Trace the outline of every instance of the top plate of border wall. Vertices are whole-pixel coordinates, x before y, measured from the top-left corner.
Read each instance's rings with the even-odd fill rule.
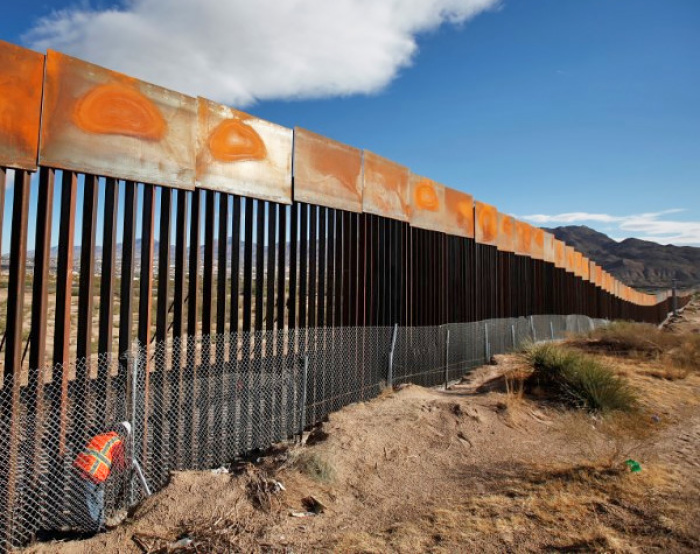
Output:
[[[363,212],[407,222],[409,221],[409,204],[408,200],[409,178],[409,172],[407,168],[371,152],[364,150],[363,197]]]
[[[0,40],[0,166],[36,171],[40,128],[42,92],[44,69],[44,55]]]
[[[42,165],[98,175],[187,189],[194,189],[195,157],[196,103],[195,99],[83,61],[49,49],[47,56],[42,115],[41,143],[39,158]]]
[[[292,154],[293,134],[292,130],[258,118],[232,108],[200,97],[197,101],[198,138],[197,143],[197,167],[196,178],[198,187],[286,204],[292,204]]]
[[[298,127],[294,131],[294,200],[348,211],[361,213],[363,204],[363,151]]]

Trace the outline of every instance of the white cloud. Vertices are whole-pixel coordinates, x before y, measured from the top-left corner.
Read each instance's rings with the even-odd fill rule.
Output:
[[[118,8],[104,9],[74,8],[58,11],[38,21],[24,36],[25,43],[38,50],[52,48],[178,91],[240,106],[262,99],[330,96],[377,92],[393,80],[401,69],[410,65],[417,50],[416,35],[439,28],[442,24],[460,24],[486,10],[496,8],[501,0],[123,0]]]
[[[522,219],[540,225],[568,225],[586,223],[605,223],[607,229],[614,228],[615,240],[622,240],[626,238],[637,238],[664,244],[687,245],[700,245],[700,222],[684,221],[677,221],[662,217],[686,211],[682,209],[670,209],[665,211],[619,216],[599,213],[573,212],[552,215],[538,214],[518,216]]]

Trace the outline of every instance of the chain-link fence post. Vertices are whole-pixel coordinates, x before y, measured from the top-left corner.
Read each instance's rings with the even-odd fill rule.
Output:
[[[552,321],[549,322],[550,328],[551,340],[553,341],[555,338],[553,323]]]
[[[529,317],[529,321],[531,330],[532,339],[533,343],[536,342],[536,334],[534,322],[534,318],[532,315]]]
[[[393,387],[393,371],[394,353],[397,340],[398,330],[398,324],[395,324],[392,335],[391,344],[388,361],[387,380],[387,387]]]
[[[299,436],[302,437],[306,424],[306,414],[307,394],[308,376],[309,358],[308,354],[305,354],[302,359],[302,380],[301,399],[300,422]]]
[[[491,357],[490,352],[490,345],[489,336],[488,325],[486,322],[484,325],[484,354],[487,364]]]
[[[445,362],[444,383],[444,387],[446,391],[448,387],[449,377],[449,355],[450,335],[450,331],[448,328],[446,332],[445,356]]]
[[[141,352],[139,343],[135,342],[132,348],[131,352],[124,354],[127,358],[127,371],[131,374],[128,382],[130,386],[128,393],[128,400],[130,403],[129,417],[131,422],[130,449],[132,458],[136,456],[136,436],[138,429],[136,414],[137,414],[138,394],[138,377]],[[129,478],[129,506],[133,506],[136,502],[136,493],[133,475]]]
[[[515,324],[511,324],[511,335],[512,345],[513,351],[517,350],[516,339],[516,333]]]

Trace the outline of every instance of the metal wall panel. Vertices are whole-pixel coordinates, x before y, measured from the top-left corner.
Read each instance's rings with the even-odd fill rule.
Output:
[[[567,272],[574,273],[575,269],[575,251],[573,247],[567,245],[565,248],[565,268]]]
[[[566,265],[566,259],[565,250],[566,246],[564,242],[560,240],[555,238],[553,242],[554,244],[554,259],[555,267],[561,269],[565,269]]]
[[[466,238],[474,238],[474,201],[472,195],[460,191],[445,187],[445,228],[447,233]]]
[[[245,113],[200,97],[197,101],[197,167],[196,176],[197,186],[259,199],[291,204],[291,178],[293,130],[254,117]]]
[[[363,200],[363,160],[362,151],[298,127],[294,131],[294,200],[354,212],[362,212]]]
[[[475,239],[477,243],[496,246],[498,241],[498,212],[494,206],[479,201],[475,201]]]
[[[516,220],[515,224],[516,232],[516,242],[515,249],[517,254],[523,256],[530,256],[532,249],[532,243],[533,227],[522,221]]]
[[[44,56],[40,54],[0,40],[0,166],[31,170],[36,170],[41,108],[42,87],[44,67]]]
[[[553,234],[544,231],[543,241],[544,259],[545,262],[555,264],[555,239]]]
[[[583,277],[583,268],[582,270],[583,262],[583,254],[577,251],[574,251],[574,274],[579,277]]]
[[[583,256],[582,260],[581,271],[581,277],[586,281],[590,281],[590,261],[587,257]]]
[[[194,188],[195,138],[195,99],[50,50],[47,55],[42,116],[41,141],[39,160],[42,165],[111,177],[187,189]]]
[[[409,221],[409,204],[408,199],[409,169],[368,151],[364,151],[363,198],[363,211],[369,213],[403,221]]]
[[[448,230],[447,214],[444,186],[429,179],[410,172],[409,186],[410,224],[415,227],[429,230],[454,234],[452,230]],[[455,227],[459,228],[455,221]]]
[[[497,246],[499,251],[514,253],[516,245],[516,226],[514,217],[498,212],[498,241]]]
[[[531,258],[539,260],[544,260],[544,230],[537,227],[532,227]]]

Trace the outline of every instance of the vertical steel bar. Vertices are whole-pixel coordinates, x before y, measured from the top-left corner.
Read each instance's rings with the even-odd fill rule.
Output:
[[[34,276],[31,312],[31,347],[29,355],[29,368],[26,409],[27,417],[27,439],[32,448],[28,449],[25,463],[27,468],[26,477],[29,481],[27,493],[30,499],[26,504],[26,508],[43,506],[39,495],[39,480],[42,469],[39,460],[42,443],[44,415],[43,375],[46,368],[46,353],[48,309],[48,295],[52,218],[54,203],[54,170],[41,167],[39,174],[38,202],[36,218]],[[0,199],[0,212],[5,206]],[[24,520],[30,521],[28,512]]]
[[[51,418],[59,421],[58,428],[48,439],[47,450],[52,458],[50,464],[52,471],[50,481],[61,495],[63,491],[64,477],[62,468],[67,428],[69,372],[71,333],[71,316],[74,244],[77,188],[77,176],[74,172],[63,171],[62,178],[61,209],[57,266],[55,327],[54,342],[54,369],[52,379],[52,387],[60,387],[60,394],[56,390],[52,396]]]
[[[143,195],[144,201],[142,217],[141,258],[139,294],[138,340],[144,350],[143,357],[143,364],[138,370],[143,376],[143,402],[140,406],[136,422],[142,435],[142,444],[139,451],[134,453],[135,458],[140,462],[142,467],[146,470],[149,454],[148,449],[149,443],[148,436],[149,412],[148,408],[150,401],[150,361],[148,349],[151,339],[153,275],[154,235],[155,201],[155,189],[153,185],[143,184]]]
[[[113,332],[115,265],[117,237],[117,221],[119,198],[119,187],[115,179],[107,178],[105,182],[105,197],[101,277],[100,284],[100,297],[98,343],[98,366],[96,404],[96,418],[98,425],[103,426],[106,422],[106,408],[109,371],[112,363],[113,347]]]
[[[319,211],[318,258],[318,291],[317,308],[318,312],[317,319],[317,323],[318,327],[324,327],[325,323],[325,290],[326,282],[325,278],[326,272],[326,236],[327,232],[326,228],[327,210],[325,207],[319,207]]]
[[[137,203],[138,203],[136,183],[128,181],[125,184],[125,194],[122,254],[120,304],[119,327],[119,355],[123,356],[132,349],[133,327],[133,292],[135,269],[135,248]],[[126,363],[120,363],[120,378],[126,377]]]
[[[226,336],[226,312],[227,260],[229,217],[229,196],[224,193],[219,193],[218,238],[217,285],[216,334],[215,346],[216,360],[214,374],[214,405],[213,424],[215,428],[212,462],[218,464],[224,461],[224,445],[227,438],[228,416],[225,421],[223,406],[226,382],[225,376],[227,371],[226,362],[225,340]]]
[[[308,204],[300,204],[300,240],[299,249],[300,253],[299,282],[299,329],[305,329],[308,327],[307,316],[307,304],[308,300],[307,293],[308,271]]]
[[[28,172],[17,170],[15,176],[9,266],[9,277],[7,293],[6,340],[5,361],[3,387],[0,391],[0,436],[4,439],[5,449],[0,459],[0,497],[5,507],[0,514],[0,539],[8,545],[12,545],[12,522],[11,515],[15,507],[15,500],[19,457],[20,435],[20,402],[21,370],[24,293],[26,274],[27,240],[30,187],[30,176]]]
[[[279,208],[278,235],[278,277],[277,294],[277,328],[282,331],[285,327],[285,298],[286,272],[287,268],[286,264],[287,244],[287,207],[280,203]],[[281,354],[284,350],[280,347],[277,352]]]
[[[79,286],[77,340],[77,347],[76,352],[78,361],[85,361],[76,365],[76,400],[83,405],[85,416],[88,420],[93,416],[90,409],[92,405],[89,401],[89,382],[92,364],[92,331],[94,288],[94,270],[96,235],[98,199],[98,180],[96,176],[85,174],[84,183]],[[87,441],[87,426],[79,426],[76,430],[76,442],[81,445]]]
[[[183,443],[183,466],[188,467],[193,467],[194,457],[193,453],[196,452],[197,444],[194,426],[195,397],[198,390],[197,359],[197,345],[199,294],[200,244],[201,192],[198,188],[192,192],[189,233],[188,290],[187,315],[187,363],[185,380],[189,385],[184,393]]]
[[[166,410],[172,407],[165,397],[165,380],[178,373],[172,368],[167,366],[167,358],[168,347],[166,343],[168,331],[169,297],[171,216],[172,206],[172,189],[163,186],[160,190],[160,209],[157,302],[156,307],[155,351],[156,361],[153,370],[152,396],[153,400],[153,459],[156,465],[154,469],[157,476],[157,483],[166,482],[170,458],[170,442],[173,437],[172,429],[169,433],[164,433]]]
[[[197,379],[200,393],[196,401],[199,408],[198,453],[197,467],[206,467],[210,465],[212,443],[210,413],[210,405],[212,342],[213,323],[212,318],[213,290],[214,240],[215,218],[215,192],[211,190],[205,190],[204,241],[202,291],[202,322],[201,326],[202,340],[201,363]]]
[[[177,191],[177,220],[175,228],[175,257],[174,280],[173,309],[173,366],[171,370],[171,395],[172,403],[169,414],[169,428],[173,436],[171,440],[171,447],[170,468],[183,468],[182,450],[184,441],[180,415],[182,411],[182,403],[185,380],[185,322],[184,317],[186,297],[185,291],[186,280],[187,238],[189,196],[191,192],[181,189]]]

